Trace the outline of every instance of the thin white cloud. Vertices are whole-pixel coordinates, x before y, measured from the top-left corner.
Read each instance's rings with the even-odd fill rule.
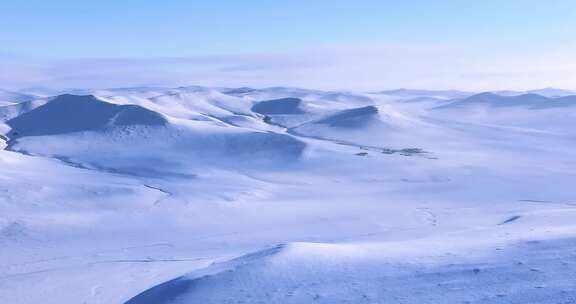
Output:
[[[34,60],[20,57],[17,61],[13,56],[0,56],[0,87],[10,88],[34,86],[57,87],[108,87],[154,85],[180,85],[195,84],[217,86],[274,86],[278,85],[333,89],[346,89],[369,90],[400,87],[479,90],[502,89],[522,89],[552,87],[576,88],[576,62],[573,55],[576,48],[568,43],[564,48],[503,51],[483,46],[458,47],[442,45],[392,45],[363,47],[337,46],[274,54],[242,54],[146,58],[89,58],[62,60]]]

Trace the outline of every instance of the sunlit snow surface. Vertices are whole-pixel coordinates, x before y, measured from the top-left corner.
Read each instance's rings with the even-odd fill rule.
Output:
[[[456,91],[387,91],[372,93],[330,92],[279,87],[270,89],[184,87],[180,88],[137,88],[68,91],[56,96],[41,96],[3,91],[0,98],[0,219],[0,303],[126,303],[130,304],[253,303],[576,303],[576,99],[568,91],[550,90],[475,94]]]

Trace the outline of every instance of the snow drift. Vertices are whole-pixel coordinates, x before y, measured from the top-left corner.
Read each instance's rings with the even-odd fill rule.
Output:
[[[576,244],[574,239],[561,240],[550,240],[539,243],[520,243],[506,246],[504,251],[496,255],[481,250],[473,253],[473,248],[463,249],[452,248],[445,252],[436,248],[428,248],[426,243],[336,244],[302,243],[281,245],[200,270],[156,286],[130,299],[126,304],[161,304],[226,303],[230,301],[250,303],[399,303],[415,304],[426,303],[544,303],[553,298],[557,303],[568,302],[576,296],[576,292],[570,287],[574,282],[571,275],[576,266],[566,263],[570,255],[566,250],[554,257],[548,256],[553,245],[562,251]],[[402,248],[406,246],[421,246],[420,252],[414,248]],[[523,249],[533,252],[522,254]]]

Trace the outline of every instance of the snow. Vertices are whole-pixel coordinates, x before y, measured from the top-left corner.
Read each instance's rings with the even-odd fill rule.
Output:
[[[402,98],[406,99],[423,98],[421,97],[429,98],[450,99],[467,97],[472,95],[475,93],[456,90],[428,90],[406,89],[396,89],[394,90],[388,90],[377,92],[376,94],[388,95]]]
[[[0,106],[8,105],[18,103],[29,101],[34,99],[35,97],[34,95],[26,94],[18,92],[9,91],[0,89]]]
[[[300,108],[302,100],[297,98],[284,98],[282,99],[278,99],[263,101],[257,103],[252,107],[252,111],[264,115],[275,115],[282,114],[286,115],[295,114],[301,114],[305,112]]]
[[[86,90],[17,101],[1,106],[0,208],[0,303],[119,303],[138,304],[199,303],[574,303],[576,232],[576,191],[573,186],[576,176],[573,97],[549,97],[533,94],[503,97],[493,93],[453,97],[454,91],[377,93],[332,92],[290,88],[209,88],[195,86],[175,88],[131,88]]]
[[[503,96],[488,92],[474,95],[451,103],[440,107],[441,108],[464,107],[472,105],[494,107],[527,107],[533,109],[543,109],[559,107],[567,107],[576,106],[576,96],[548,97],[532,93],[512,96]]]
[[[570,258],[569,248],[574,246],[574,240],[560,239],[543,244],[539,242],[524,242],[503,248],[494,254],[485,252],[449,250],[438,252],[428,244],[369,244],[353,244],[294,243],[278,246],[218,264],[164,283],[131,299],[127,304],[170,303],[226,303],[230,302],[261,303],[378,303],[384,302],[403,303],[442,303],[447,299],[464,303],[541,303],[554,299],[568,303],[575,299],[576,293],[573,289],[573,280],[567,279],[573,275],[576,265],[571,262],[558,262],[558,258]],[[416,246],[430,255],[424,259],[409,252],[396,252],[396,245],[402,249],[408,246]],[[533,254],[526,256],[521,253],[529,249]],[[398,262],[398,254],[403,255]]]
[[[120,106],[102,101],[91,95],[80,96],[72,95],[60,95],[41,106],[7,121],[7,125],[11,127],[13,133],[18,135],[15,137],[49,135],[83,131],[98,129],[113,125],[162,125],[167,123],[166,119],[157,113],[151,111],[136,105],[122,105]]]
[[[531,90],[525,91],[513,91],[507,90],[503,91],[499,91],[493,92],[499,95],[506,96],[514,96],[526,94],[535,94],[547,97],[559,97],[576,95],[576,90],[569,90],[553,88],[544,88],[542,89]]]

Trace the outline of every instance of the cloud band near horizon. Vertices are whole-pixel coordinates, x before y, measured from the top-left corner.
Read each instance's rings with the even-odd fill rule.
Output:
[[[48,59],[30,58],[0,52],[0,88],[15,89],[30,87],[67,88],[92,88],[142,86],[174,86],[196,84],[200,85],[237,87],[246,86],[262,87],[269,86],[288,86],[324,89],[368,90],[402,88],[455,89],[476,91],[509,89],[520,90],[548,87],[576,88],[576,62],[573,55],[576,49],[573,44],[560,49],[519,50],[515,52],[496,52],[485,46],[454,47],[443,45],[387,45],[359,47],[336,46],[279,53],[256,53],[144,58],[88,58]]]

